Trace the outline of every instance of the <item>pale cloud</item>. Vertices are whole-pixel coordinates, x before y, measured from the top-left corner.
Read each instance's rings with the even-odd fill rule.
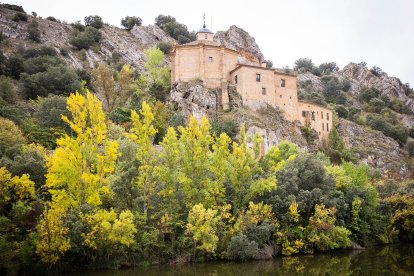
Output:
[[[392,1],[380,0],[305,0],[241,1],[211,0],[207,1],[135,0],[35,0],[9,0],[8,3],[22,5],[27,12],[36,11],[42,18],[51,15],[61,20],[71,22],[82,20],[84,16],[94,14],[100,15],[106,23],[119,26],[121,18],[130,15],[141,17],[145,25],[154,23],[154,19],[158,14],[172,15],[180,22],[186,24],[190,30],[198,30],[202,25],[202,14],[207,13],[207,26],[214,31],[227,30],[230,25],[235,25],[248,31],[255,38],[266,58],[272,60],[277,67],[292,66],[295,60],[302,57],[311,58],[316,64],[334,60],[341,68],[350,62],[366,61],[369,66],[376,65],[392,76],[399,77],[404,83],[408,82],[414,87],[414,0],[396,0]]]

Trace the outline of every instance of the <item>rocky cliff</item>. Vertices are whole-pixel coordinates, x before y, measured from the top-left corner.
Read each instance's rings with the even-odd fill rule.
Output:
[[[254,58],[260,61],[264,61],[264,57],[253,37],[249,35],[249,33],[242,29],[234,25],[233,25],[226,31],[219,31],[214,35],[214,40],[224,45],[228,48],[236,50],[241,52],[245,57],[249,58]]]
[[[21,21],[16,23],[12,19],[16,12],[11,10],[0,8],[0,29],[5,37],[8,38],[8,44],[1,49],[6,53],[16,50],[20,46],[25,48],[32,47],[37,47],[41,45],[53,47],[60,52],[67,52],[63,56],[68,63],[75,68],[93,68],[96,64],[107,61],[115,57],[126,63],[130,64],[141,70],[145,60],[143,50],[155,46],[160,42],[168,42],[175,43],[175,40],[169,36],[161,29],[157,26],[153,25],[147,26],[136,26],[130,31],[125,30],[109,25],[104,25],[100,30],[102,37],[98,47],[95,47],[86,51],[86,60],[80,57],[79,51],[73,48],[69,43],[70,38],[74,28],[69,24],[65,22],[57,22],[28,15],[28,22]],[[36,21],[39,25],[41,43],[36,43],[28,40],[28,26],[32,20]]]
[[[385,72],[381,72],[375,73],[369,69],[363,64],[350,63],[342,69],[339,74],[351,80],[352,84],[350,90],[351,93],[357,94],[360,89],[365,86],[378,90],[382,95],[386,96],[391,99],[396,98],[402,102],[414,113],[414,100],[407,97],[405,93],[404,86],[398,78],[388,76]]]

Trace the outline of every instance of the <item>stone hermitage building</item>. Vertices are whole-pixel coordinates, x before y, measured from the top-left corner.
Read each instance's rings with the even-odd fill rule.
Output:
[[[202,80],[206,88],[219,88],[221,92],[218,105],[225,110],[229,108],[229,89],[232,85],[242,98],[243,104],[255,110],[267,104],[278,108],[284,112],[284,117],[289,121],[300,121],[302,125],[307,125],[316,131],[321,139],[327,138],[329,131],[332,127],[332,110],[312,103],[299,101],[297,94],[297,75],[272,68],[267,68],[266,63],[247,52],[239,51],[227,48],[213,39],[213,34],[205,25],[196,34],[196,40],[187,44],[175,46],[171,54],[171,80],[173,84],[179,82],[186,82],[197,79]]]

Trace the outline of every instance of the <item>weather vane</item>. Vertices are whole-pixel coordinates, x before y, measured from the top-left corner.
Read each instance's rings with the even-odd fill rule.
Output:
[[[203,17],[204,21],[203,28],[206,28],[205,19],[205,14],[204,12]]]

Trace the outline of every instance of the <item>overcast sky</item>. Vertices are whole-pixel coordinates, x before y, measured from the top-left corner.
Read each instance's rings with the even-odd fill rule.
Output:
[[[215,31],[228,29],[232,24],[242,28],[255,38],[266,59],[272,60],[275,67],[293,66],[295,60],[303,57],[311,58],[317,66],[323,62],[335,61],[341,68],[350,62],[366,61],[370,67],[376,65],[392,76],[399,77],[404,83],[408,82],[414,87],[414,0],[283,0],[261,1],[208,0],[204,1],[190,0],[39,0],[9,0],[4,2],[22,5],[27,12],[35,11],[42,17],[53,16],[63,21],[72,22],[83,19],[87,15],[96,14],[101,16],[106,23],[119,26],[121,18],[128,16],[141,16],[144,25],[153,24],[156,16],[161,14],[174,16],[179,22],[186,24],[190,31],[202,28],[202,14],[207,13],[207,27]]]

